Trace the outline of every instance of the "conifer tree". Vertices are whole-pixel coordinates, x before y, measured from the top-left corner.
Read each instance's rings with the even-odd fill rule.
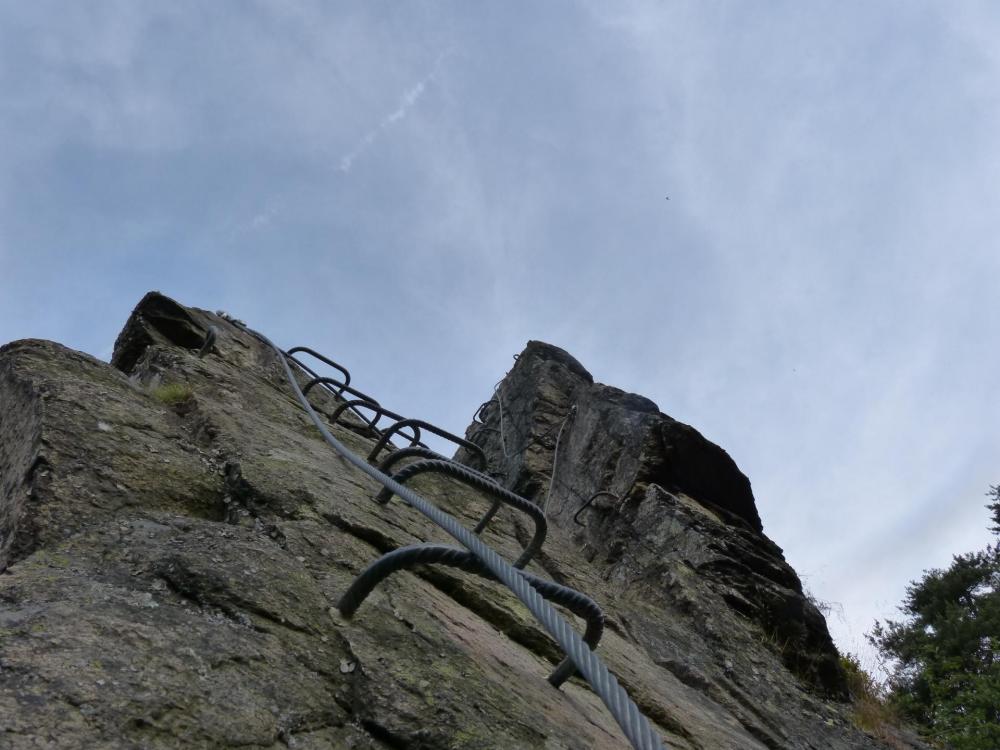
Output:
[[[920,726],[927,736],[941,740],[957,750],[997,750],[1000,746],[1000,541],[980,551],[955,556],[949,569],[927,571],[921,580],[910,585],[900,608],[906,619],[877,624],[870,639],[888,659],[893,668],[889,682],[890,698],[905,716]],[[1000,484],[990,488],[991,530],[1000,536]]]

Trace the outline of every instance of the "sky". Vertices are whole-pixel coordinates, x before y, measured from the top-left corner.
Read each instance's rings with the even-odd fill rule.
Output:
[[[106,359],[123,322],[143,293],[155,288],[188,305],[228,311],[285,346],[312,345],[350,368],[357,386],[397,411],[461,432],[529,339],[542,339],[571,351],[600,381],[642,394],[726,449],[751,480],[764,525],[817,599],[833,604],[828,622],[841,650],[866,653],[864,637],[876,618],[892,617],[909,581],[989,542],[985,492],[1000,481],[1000,402],[995,393],[1000,355],[1000,6],[992,2],[902,0],[530,2],[332,2],[305,0],[134,3],[126,0],[82,3],[0,1],[0,339],[49,338]]]

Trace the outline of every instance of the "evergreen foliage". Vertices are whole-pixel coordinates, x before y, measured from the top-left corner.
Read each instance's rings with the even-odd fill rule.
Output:
[[[906,619],[877,624],[870,638],[894,666],[889,682],[890,700],[903,714],[923,729],[927,736],[944,742],[957,750],[997,750],[1000,746],[1000,542],[986,546],[985,550],[955,556],[949,569],[927,571],[921,580],[910,585],[901,609]],[[1000,484],[990,489],[991,530],[1000,535]]]

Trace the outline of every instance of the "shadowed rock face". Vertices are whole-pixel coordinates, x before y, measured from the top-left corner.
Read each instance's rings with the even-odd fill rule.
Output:
[[[596,383],[583,366],[562,349],[531,340],[480,415],[481,422],[471,425],[467,436],[483,445],[490,458],[490,472],[526,496],[545,504],[550,518],[574,537],[584,554],[609,578],[627,585],[648,585],[650,570],[668,570],[666,587],[650,589],[647,595],[667,606],[673,605],[674,567],[697,571],[700,585],[718,595],[718,604],[729,610],[729,614],[753,623],[777,644],[787,667],[823,693],[843,697],[847,688],[823,617],[803,593],[801,583],[779,548],[764,535],[749,481],[723,449],[704,438],[698,431],[663,414],[651,400]],[[718,647],[725,650],[725,635],[712,631],[712,621],[726,622],[715,613],[694,611],[693,627],[704,614],[710,627],[704,634],[719,640]],[[586,526],[575,524],[573,516],[581,517]]]
[[[152,293],[141,300],[118,340],[112,366],[48,341],[18,341],[0,351],[0,747],[20,748],[627,748],[627,743],[603,705],[578,678],[556,691],[544,679],[562,654],[513,596],[499,585],[445,567],[422,567],[384,581],[349,621],[330,608],[360,571],[382,552],[419,541],[442,541],[441,531],[396,499],[385,507],[371,500],[380,487],[333,455],[291,397],[274,354],[226,319]],[[801,595],[798,579],[760,529],[748,482],[722,450],[660,413],[650,401],[598,384],[567,353],[532,342],[502,387],[507,458],[500,442],[497,401],[468,432],[487,449],[495,475],[535,499],[545,498],[558,425],[575,402],[576,418],[563,429],[544,554],[529,569],[588,593],[604,607],[609,625],[598,650],[671,748],[877,748],[883,745],[852,727],[846,706],[828,697],[843,692],[822,618]],[[424,475],[412,486],[471,527],[490,503],[443,476]],[[515,559],[531,531],[517,515],[503,510],[483,535],[506,558]],[[365,456],[375,442],[351,415],[332,431],[352,450]],[[571,521],[582,499],[600,488],[613,491],[584,511],[585,529]],[[198,357],[210,324],[220,329],[214,352]],[[327,413],[337,402],[317,390],[309,395]],[[900,736],[897,747],[921,747]]]
[[[637,485],[656,484],[669,491],[684,493],[758,533],[762,530],[749,481],[724,450],[704,438],[698,431],[663,414],[650,399],[596,383],[584,367],[561,348],[531,340],[500,387],[499,399],[488,402],[482,413],[486,429],[470,428],[481,440],[490,434],[489,442],[497,459],[503,458],[504,446],[500,446],[500,410],[506,409],[504,439],[507,453],[515,453],[510,460],[496,462],[507,479],[530,495],[534,484],[541,482],[562,421],[570,417],[559,456],[567,471],[560,472],[549,502],[549,512],[558,515],[574,511],[591,494],[602,489],[620,495]],[[516,450],[529,441],[532,445],[523,453]]]

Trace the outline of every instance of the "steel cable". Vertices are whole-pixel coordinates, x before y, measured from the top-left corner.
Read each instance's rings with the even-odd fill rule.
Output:
[[[636,750],[664,750],[664,745],[645,717],[601,660],[562,616],[508,562],[449,514],[441,510],[409,488],[395,481],[352,452],[332,435],[302,392],[282,350],[262,334],[244,325],[243,329],[255,336],[272,349],[278,357],[290,385],[298,400],[326,442],[346,461],[399,496],[406,502],[444,530],[474,554],[490,572],[516,595],[561,647],[607,707],[627,738]]]
[[[386,416],[395,420],[403,419],[402,416],[383,407],[372,397],[350,386],[345,382],[329,377],[321,377],[293,356],[289,356],[290,360],[313,378],[303,387],[303,393],[308,394],[310,390],[319,384],[336,399],[342,399],[345,392],[380,409],[380,413],[373,423],[369,422],[372,428],[381,436],[382,432],[376,425],[381,416]],[[423,445],[419,441],[420,434],[418,429],[414,428],[414,437],[402,434],[403,438],[411,440],[411,444]],[[352,411],[362,420],[368,422],[358,410],[352,407]],[[339,386],[339,390],[335,390],[330,386]]]
[[[488,426],[480,421],[480,427],[472,437],[476,437],[482,432],[495,432],[500,435],[504,457],[508,460],[520,456],[535,443],[543,443],[558,427],[561,432],[566,420],[575,410],[572,406],[562,420],[556,421],[543,433],[530,437],[516,450],[509,452],[506,447],[506,431],[503,426],[504,422],[502,402],[498,391],[494,397],[481,405],[475,416],[478,417],[485,408],[496,399],[499,408],[501,425],[499,430]]]
[[[512,564],[516,568],[523,568],[542,547],[547,533],[547,520],[543,511],[539,506],[507,490],[489,478],[452,461],[430,459],[408,465],[391,477],[394,481],[402,485],[415,476],[425,472],[442,473],[494,497],[494,504],[477,526],[473,533],[479,533],[497,511],[500,501],[509,505],[531,517],[535,526],[535,532],[519,558]],[[387,486],[377,495],[376,500],[381,504],[386,504],[391,500],[393,492]]]
[[[485,465],[487,459],[485,453],[478,445],[423,420],[417,419],[400,419],[400,420],[386,428],[368,456],[368,462],[374,462],[381,451],[387,446],[392,435],[405,427],[410,427],[418,436],[421,428],[426,431],[448,440],[458,446],[478,455]],[[415,441],[412,445],[418,445]]]
[[[499,391],[500,383],[498,382],[495,387],[494,391],[497,401],[499,409],[499,432],[502,452],[505,458],[509,460],[512,456],[508,454],[506,443],[504,429],[504,420],[502,400]]]
[[[384,473],[389,474],[391,467],[400,461],[409,458],[418,457],[427,459],[444,460],[449,460],[443,455],[437,452],[432,449],[419,446],[409,446],[390,452],[376,467]]]
[[[566,425],[570,421],[575,417],[577,406],[574,404],[565,418],[564,418],[556,439],[553,454],[553,463],[546,495],[545,499],[542,505],[543,512],[547,507],[551,495],[552,487],[556,480],[556,471],[558,458],[558,454],[561,438]]]
[[[410,446],[393,451],[376,466],[383,473],[390,474],[390,468],[401,460],[417,457],[450,462],[451,460],[430,449],[419,446]],[[484,515],[473,529],[473,533],[480,534],[500,509],[502,505],[502,500],[495,499],[489,510]],[[462,465],[463,469],[481,476],[483,480],[495,485],[501,489],[506,490],[492,477]]]
[[[434,544],[418,544],[396,549],[381,556],[359,574],[335,605],[344,617],[351,618],[365,599],[378,584],[393,573],[420,564],[443,564],[476,574],[489,580],[497,580],[473,554],[460,548]],[[591,598],[576,590],[545,579],[520,569],[519,574],[545,598],[563,606],[586,621],[586,628],[583,639],[591,649],[596,648],[603,633],[604,617],[602,610]],[[547,679],[557,689],[576,672],[576,668],[567,656]]]
[[[363,399],[354,399],[345,401],[337,406],[328,416],[331,424],[336,425],[340,416],[346,409],[352,409],[357,415],[359,407],[365,407],[375,412],[374,416],[369,420],[362,418],[367,424],[371,432],[378,436],[380,433],[376,425],[383,415],[383,411],[381,406],[367,401]]]

